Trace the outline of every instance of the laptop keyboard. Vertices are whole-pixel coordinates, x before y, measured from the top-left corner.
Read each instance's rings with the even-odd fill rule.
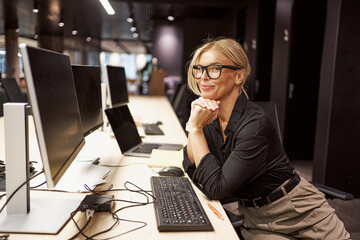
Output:
[[[162,145],[158,144],[146,143],[147,144],[143,144],[134,150],[136,151],[134,152],[143,153],[151,153],[153,149],[156,149],[160,147]]]

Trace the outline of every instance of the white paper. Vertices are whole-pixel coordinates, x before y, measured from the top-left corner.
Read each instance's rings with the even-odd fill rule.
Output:
[[[73,192],[85,192],[89,191],[84,187],[85,183],[92,191],[97,185],[107,182],[103,179],[111,173],[111,169],[107,167],[92,164],[91,162],[83,161],[74,161],[55,187],[55,188],[51,189],[47,188],[47,183],[37,188],[38,189],[44,189],[60,191]],[[41,183],[46,181],[44,173],[37,177],[31,181],[30,186],[35,186]]]

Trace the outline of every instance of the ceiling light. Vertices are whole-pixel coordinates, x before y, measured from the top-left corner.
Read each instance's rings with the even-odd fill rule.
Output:
[[[114,9],[113,9],[108,0],[99,0],[100,2],[103,6],[106,11],[109,15],[114,15],[115,13]]]
[[[166,18],[170,21],[174,21],[174,17],[170,15]]]
[[[134,32],[136,33],[133,33],[133,37],[136,38],[139,36],[138,33]]]
[[[79,32],[75,29],[72,30],[72,35],[75,35]]]
[[[127,22],[132,23],[133,22],[133,18],[132,17],[128,17],[127,20]]]
[[[60,20],[58,24],[58,25],[60,28],[64,27],[63,14],[63,10],[61,10],[60,16]]]
[[[37,0],[34,0],[34,6],[32,11],[35,13],[38,13],[39,9],[38,8],[38,4]]]
[[[33,37],[34,39],[38,39],[39,35],[38,34],[38,26],[36,26],[35,29]]]
[[[86,39],[87,42],[90,42],[92,39],[89,35]]]
[[[135,32],[136,31],[136,27],[131,27],[130,30],[131,32]]]

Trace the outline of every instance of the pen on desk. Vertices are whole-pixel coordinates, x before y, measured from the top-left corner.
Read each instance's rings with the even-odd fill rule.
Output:
[[[224,220],[223,216],[209,203],[208,204],[209,208],[216,214],[214,215],[218,215],[216,216],[222,220]]]

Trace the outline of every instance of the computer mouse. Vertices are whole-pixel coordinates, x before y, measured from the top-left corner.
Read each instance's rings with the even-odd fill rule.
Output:
[[[178,167],[172,166],[168,167],[166,167],[162,169],[158,172],[160,176],[174,176],[179,177],[184,176],[184,173],[182,169]]]

